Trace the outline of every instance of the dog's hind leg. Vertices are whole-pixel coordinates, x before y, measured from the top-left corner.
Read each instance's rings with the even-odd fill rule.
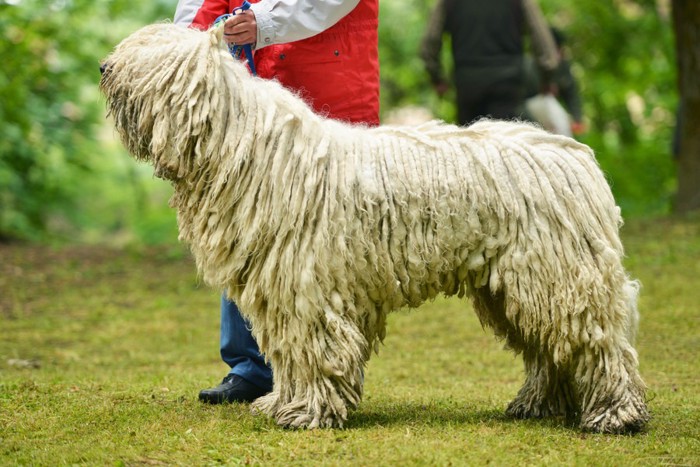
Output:
[[[526,381],[516,397],[509,405],[506,411],[508,415],[517,418],[540,418],[552,416],[570,416],[574,414],[576,405],[575,395],[571,388],[569,372],[556,366],[549,351],[537,343],[528,343],[522,332],[506,317],[504,294],[493,294],[485,287],[473,291],[473,301],[475,310],[483,325],[493,328],[497,336],[505,339],[506,347],[523,355],[526,377]]]
[[[617,316],[624,316],[625,320],[612,322],[593,322],[594,333],[589,344],[578,354],[575,371],[575,377],[581,402],[581,428],[586,431],[608,433],[618,433],[637,432],[642,430],[650,418],[645,401],[645,386],[638,371],[637,354],[631,343],[634,336],[637,318],[636,305],[637,284],[627,280],[625,286],[621,288],[623,297],[619,300],[611,299],[612,307],[618,306]]]
[[[547,353],[536,350],[526,349],[523,354],[526,376],[526,380],[516,397],[509,405],[506,411],[507,415],[517,418],[541,418],[553,416],[572,416],[576,410],[576,398],[570,382],[570,376],[568,371],[558,368]]]
[[[622,286],[610,287],[610,308],[603,314],[596,314],[594,310],[587,310],[591,323],[587,328],[592,330],[589,343],[577,352],[575,362],[575,379],[581,404],[581,428],[585,431],[608,433],[619,433],[636,432],[642,430],[650,418],[645,401],[645,386],[638,371],[637,354],[631,343],[634,337],[637,318],[636,301],[638,286],[635,282],[625,280]]]
[[[579,355],[575,378],[579,386],[579,398],[581,402],[581,429],[585,431],[608,433],[620,433],[637,432],[644,428],[649,419],[644,396],[644,385],[638,373],[636,353],[632,347],[625,343],[612,346],[597,346],[593,348],[587,348]]]

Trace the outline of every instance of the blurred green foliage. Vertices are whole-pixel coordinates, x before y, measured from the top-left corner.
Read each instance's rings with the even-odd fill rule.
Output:
[[[601,165],[608,175],[614,193],[626,216],[670,213],[676,188],[675,165],[671,152],[671,144],[677,100],[675,53],[670,11],[670,0],[601,0],[594,2],[571,2],[564,0],[540,0],[552,22],[566,32],[568,45],[568,52],[575,65],[575,72],[580,84],[585,114],[588,120],[589,132],[581,139],[595,149]]]
[[[150,168],[134,163],[115,139],[97,88],[99,62],[119,40],[143,24],[171,18],[177,1],[93,0],[0,0],[0,55],[4,61],[0,74],[0,238],[162,243],[177,239],[174,216],[167,206],[168,184],[152,178]],[[595,2],[571,2],[567,0],[540,0],[547,17],[568,36],[568,50],[579,79],[589,131],[581,139],[595,149],[625,216],[669,213],[675,187],[675,167],[669,150],[676,102],[673,42],[667,0],[599,0]],[[385,117],[396,107],[417,106],[429,109],[436,117],[451,121],[456,113],[451,98],[439,99],[431,88],[417,52],[432,2],[413,0],[380,0],[380,58],[382,70],[382,110]],[[446,63],[450,48],[445,47]]]
[[[52,235],[72,237],[86,226],[103,222],[99,215],[104,205],[99,198],[107,199],[112,195],[103,188],[125,189],[124,185],[117,185],[108,171],[114,164],[112,153],[106,150],[97,136],[104,123],[104,107],[98,95],[99,61],[121,37],[145,22],[169,17],[173,6],[171,1],[150,1],[142,5],[134,1],[56,0],[0,0],[0,52],[3,62],[0,78],[0,238],[44,239]]]
[[[2,126],[0,141],[0,183],[3,189],[0,193],[0,232],[6,235],[32,235],[44,227],[47,211],[63,208],[74,196],[75,177],[83,175],[90,163],[83,155],[92,145],[90,129],[97,116],[95,104],[86,102],[82,86],[87,76],[94,75],[89,69],[94,60],[86,37],[89,33],[88,27],[74,27],[86,20],[85,10],[72,12],[64,8],[54,8],[34,2],[20,2],[16,5],[0,4],[0,54],[3,58],[3,71],[0,75],[0,119]]]

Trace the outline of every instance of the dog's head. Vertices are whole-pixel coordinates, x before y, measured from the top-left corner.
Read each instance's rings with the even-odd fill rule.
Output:
[[[108,112],[114,119],[116,128],[124,144],[134,157],[153,164],[157,176],[173,180],[181,179],[186,176],[199,152],[201,141],[211,129],[211,110],[219,106],[216,99],[221,100],[221,89],[214,93],[213,86],[221,75],[222,60],[231,59],[221,39],[221,29],[202,32],[176,25],[163,23],[146,26],[125,38],[101,64],[100,89],[106,98]]]

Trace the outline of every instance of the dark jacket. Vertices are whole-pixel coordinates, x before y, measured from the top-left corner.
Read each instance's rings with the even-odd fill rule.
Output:
[[[453,59],[455,67],[457,87],[497,81],[502,77],[523,79],[524,35],[529,34],[534,55],[543,75],[547,77],[554,71],[558,63],[557,50],[549,28],[534,0],[438,0],[432,15],[421,45],[421,56],[433,84],[446,82],[444,68],[440,60],[443,35],[448,34],[451,38]]]

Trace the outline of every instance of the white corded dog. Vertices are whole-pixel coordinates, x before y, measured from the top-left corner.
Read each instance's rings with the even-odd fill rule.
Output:
[[[618,234],[621,214],[589,147],[526,124],[482,120],[467,129],[434,121],[417,127],[391,126],[368,128],[344,124],[315,115],[301,99],[274,82],[251,77],[245,66],[232,59],[217,29],[202,32],[168,24],[146,26],[123,41],[105,61],[101,85],[120,136],[134,157],[152,164],[157,175],[170,181],[176,190],[170,204],[177,209],[181,240],[189,244],[203,279],[214,288],[226,290],[252,324],[254,336],[274,368],[274,392],[255,401],[253,407],[275,418],[281,425],[297,427],[341,426],[362,396],[362,368],[385,333],[386,314],[403,306],[415,307],[439,294],[470,296],[480,320],[525,358],[526,382],[507,410],[513,417],[578,416],[583,430],[613,433],[641,430],[649,419],[633,341],[637,324],[636,298],[639,287],[622,268],[623,249]]]

